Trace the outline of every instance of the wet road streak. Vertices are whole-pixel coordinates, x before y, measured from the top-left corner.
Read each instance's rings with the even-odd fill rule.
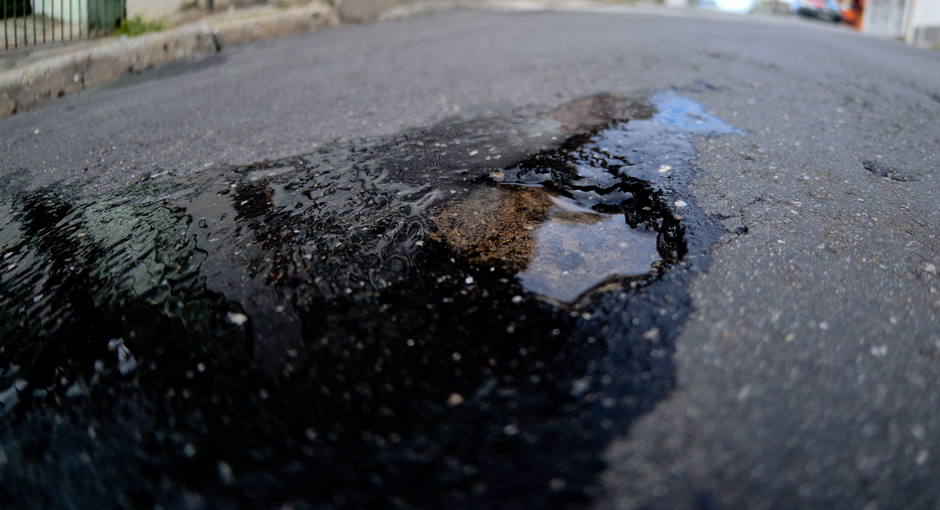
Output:
[[[567,508],[588,502],[595,492],[603,448],[666,395],[675,383],[673,344],[689,313],[688,281],[707,264],[706,250],[722,230],[701,214],[684,189],[692,174],[693,138],[736,131],[669,91],[639,101],[599,94],[550,111],[521,110],[514,116],[445,123],[393,137],[325,148],[316,153],[243,167],[210,169],[185,182],[157,176],[121,194],[71,200],[67,192],[10,193],[2,198],[0,374],[3,432],[0,497],[13,507],[264,508],[288,503],[295,508]]]

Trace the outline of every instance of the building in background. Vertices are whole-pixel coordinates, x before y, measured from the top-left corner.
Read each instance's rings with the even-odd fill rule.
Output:
[[[862,16],[861,32],[866,34],[878,37],[903,39],[909,44],[928,47],[935,47],[940,46],[940,0],[866,0]]]

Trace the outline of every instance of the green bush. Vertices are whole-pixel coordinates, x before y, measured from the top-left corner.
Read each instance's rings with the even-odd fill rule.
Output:
[[[122,19],[117,30],[117,35],[125,35],[129,37],[137,36],[149,32],[153,32],[163,30],[164,26],[162,21],[150,22],[143,21],[139,16],[135,16],[133,19]]]

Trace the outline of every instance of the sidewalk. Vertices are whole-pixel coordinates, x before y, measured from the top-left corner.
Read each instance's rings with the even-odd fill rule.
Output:
[[[304,5],[290,8],[256,7],[209,14],[195,19],[191,16],[178,26],[162,31],[131,38],[110,36],[98,39],[35,47],[0,55],[0,119],[34,105],[133,73],[188,57],[217,52],[226,45],[275,38],[314,30],[339,24],[340,18],[336,9],[322,0],[316,0]]]

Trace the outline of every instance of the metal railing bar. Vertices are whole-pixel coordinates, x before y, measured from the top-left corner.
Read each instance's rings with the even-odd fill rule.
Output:
[[[7,19],[7,0],[3,0],[4,18],[4,34],[5,50],[9,50],[8,28]]]
[[[3,41],[2,49],[6,51],[49,43],[55,43],[82,40],[114,33],[126,16],[124,0],[0,0],[0,6],[3,10]]]

